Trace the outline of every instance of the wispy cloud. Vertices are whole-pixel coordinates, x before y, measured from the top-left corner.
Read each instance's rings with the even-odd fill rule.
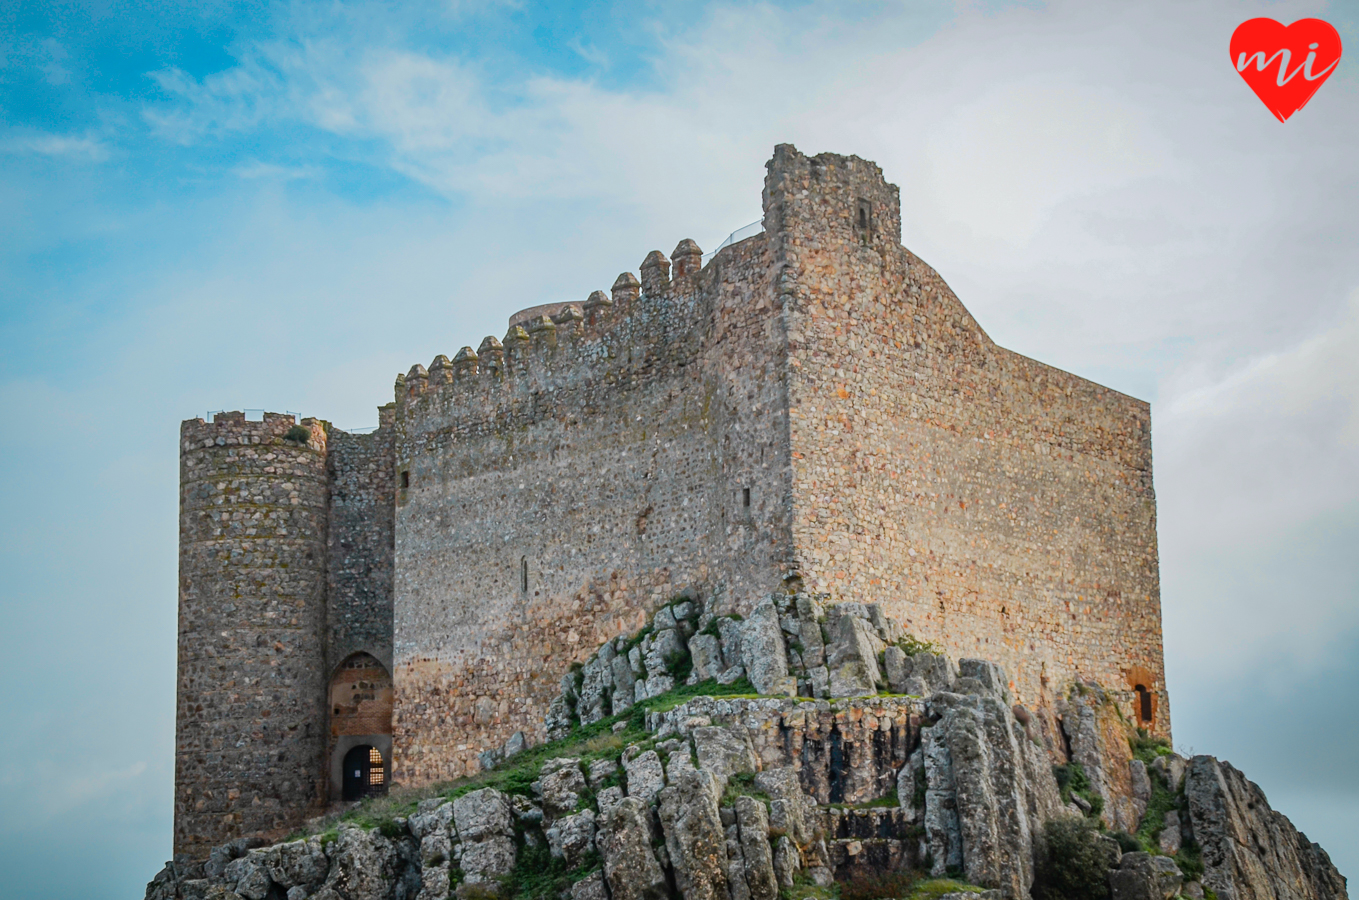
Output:
[[[78,162],[103,162],[110,157],[110,146],[100,139],[89,135],[78,136],[29,131],[11,131],[0,136],[0,152],[18,155],[34,155],[63,158]]]

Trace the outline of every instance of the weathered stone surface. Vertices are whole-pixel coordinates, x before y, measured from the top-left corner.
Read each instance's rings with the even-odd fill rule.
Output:
[[[1156,856],[1143,852],[1123,853],[1119,868],[1110,872],[1109,877],[1111,900],[1168,900],[1178,894],[1183,878],[1173,859],[1163,856]]]
[[[768,598],[758,604],[744,624],[742,630],[741,657],[744,662],[747,676],[759,694],[789,694],[787,657],[783,635],[777,610],[772,600]]]
[[[1165,813],[1163,828],[1158,837],[1158,846],[1165,855],[1173,855],[1179,852],[1183,843],[1180,822],[1179,811],[1171,810]]]
[[[866,619],[843,610],[847,603],[832,608],[828,617],[831,633],[830,641],[826,648],[828,669],[830,673],[830,696],[835,697],[849,697],[876,694],[880,683],[886,685],[877,663],[877,656],[881,643],[872,626]]]
[[[645,802],[635,797],[628,797],[621,800],[600,817],[597,843],[604,865],[604,872],[613,900],[663,900],[666,895],[666,879],[659,862],[651,849],[650,837],[649,812]]]
[[[1156,758],[1152,764],[1152,769],[1158,772],[1162,777],[1171,793],[1178,793],[1182,786],[1187,767],[1188,761],[1177,754],[1172,753]]]
[[[940,691],[951,691],[958,676],[957,668],[947,654],[922,652],[911,656],[911,676],[921,679],[923,689],[920,693],[924,696]],[[905,693],[917,693],[909,690]]]
[[[492,788],[484,788],[464,795],[453,801],[453,817],[459,837],[464,841],[477,841],[489,836],[506,836],[512,834],[511,807],[506,795]]]
[[[676,884],[685,900],[726,900],[727,880],[725,865],[725,837],[718,809],[718,780],[710,773],[700,770],[685,770],[679,779],[660,792],[658,810],[667,849],[675,874]]]
[[[750,900],[750,893],[745,878],[745,864],[740,841],[740,832],[735,820],[735,812],[729,806],[721,809],[725,829],[726,867],[728,896],[730,900]]]
[[[544,833],[552,856],[563,859],[568,871],[577,868],[586,854],[595,849],[596,815],[593,809],[587,809],[575,814],[562,817],[553,823]]]
[[[545,762],[540,772],[537,791],[541,797],[545,818],[549,822],[558,817],[574,812],[579,805],[581,796],[589,789],[578,758],[555,758]]]
[[[793,887],[796,874],[800,866],[800,855],[793,841],[786,835],[778,838],[773,858],[774,873],[780,889],[789,889]]]
[[[601,816],[607,815],[610,810],[626,795],[620,786],[610,786],[599,791],[596,797],[596,805]]]
[[[609,900],[609,894],[605,885],[603,872],[594,872],[572,885],[571,890],[571,900]]]
[[[329,847],[330,869],[323,888],[333,891],[346,900],[387,900],[400,882],[405,884],[403,877],[413,879],[414,883],[408,885],[408,896],[414,896],[418,891],[418,866],[412,865],[413,858],[405,858],[394,842],[373,831],[342,827],[335,842]]]
[[[504,836],[492,836],[477,842],[463,842],[459,863],[467,883],[474,884],[492,880],[508,874],[513,869],[516,857],[515,846],[512,838]]]
[[[274,848],[264,856],[272,880],[286,889],[296,886],[315,886],[324,881],[329,867],[329,861],[318,837],[309,840],[284,843]]]
[[[884,672],[890,691],[897,694],[906,693],[907,679],[912,675],[910,659],[900,648],[895,646],[888,646],[884,652]]]
[[[1134,813],[1134,821],[1139,824],[1145,814],[1152,795],[1152,788],[1146,764],[1142,760],[1134,759],[1129,762],[1130,769],[1129,773]]]
[[[635,701],[635,691],[636,679],[628,657],[618,656],[613,659],[611,666],[614,688],[612,695],[611,714],[618,715],[632,707]]]
[[[805,846],[813,840],[812,814],[815,806],[803,792],[797,771],[788,765],[764,770],[756,775],[754,786],[771,797],[769,826],[772,834],[789,836],[798,846]]]
[[[774,871],[772,855],[769,842],[769,829],[767,813],[763,803],[753,797],[742,796],[735,799],[734,806],[740,838],[745,880],[751,900],[775,900],[778,895],[779,885]]]
[[[640,799],[644,803],[650,803],[656,795],[665,785],[664,769],[656,750],[648,750],[631,758],[625,753],[623,759],[626,776],[628,796]]]
[[[698,634],[688,640],[688,648],[692,660],[693,672],[698,681],[714,679],[726,668],[723,662],[719,638],[709,634]]]
[[[439,798],[435,798],[434,802],[422,801],[415,815],[410,816],[406,825],[414,837],[421,840],[428,834],[438,831],[449,833],[454,815],[454,804],[450,801],[444,802]]]
[[[1200,848],[1205,869],[1201,883],[1223,900],[1332,900],[1348,898],[1345,881],[1322,848],[1297,831],[1285,816],[1271,809],[1262,791],[1231,765],[1207,756],[1196,756],[1188,762],[1184,784],[1193,836]]]
[[[261,851],[253,851],[245,857],[234,860],[225,866],[224,877],[228,883],[232,883],[236,893],[248,900],[264,900],[272,884],[266,863]]]
[[[592,789],[597,789],[605,781],[619,771],[620,767],[619,763],[612,759],[593,760],[589,765],[588,782]]]
[[[1130,765],[1132,757],[1129,741],[1129,728],[1120,717],[1116,706],[1103,689],[1096,685],[1078,685],[1068,698],[1066,714],[1062,717],[1062,726],[1071,747],[1072,761],[1081,764],[1092,790],[1104,800],[1101,818],[1109,829],[1135,832],[1140,820],[1133,797]]]
[[[744,727],[708,726],[693,729],[692,736],[698,760],[699,767],[710,772],[716,776],[723,790],[732,774],[755,772],[757,764],[749,737]]]
[[[648,679],[669,675],[675,663],[683,657],[686,651],[684,644],[676,628],[662,628],[642,642],[643,657]],[[658,692],[651,691],[653,697]]]
[[[1061,801],[1046,753],[1026,737],[1013,716],[1003,687],[975,669],[969,677],[981,684],[986,693],[967,695],[936,693],[929,704],[941,717],[923,746],[927,781],[925,826],[933,849],[937,846],[946,860],[959,858],[968,882],[1001,891],[1008,897],[1025,897],[1033,882],[1033,838],[1045,820],[1059,814]],[[954,849],[952,828],[956,820],[958,847]],[[948,807],[950,783],[952,787],[953,810]]]

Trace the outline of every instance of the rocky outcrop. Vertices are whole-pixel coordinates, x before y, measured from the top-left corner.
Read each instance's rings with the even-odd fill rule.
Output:
[[[1034,887],[1036,854],[1048,824],[1084,814],[1065,805],[1036,717],[1013,700],[1004,671],[982,659],[954,661],[909,638],[875,606],[848,602],[826,608],[818,596],[767,597],[747,619],[710,616],[689,598],[662,609],[642,634],[614,638],[564,682],[546,725],[561,735],[587,725],[596,737],[570,745],[497,781],[512,794],[487,786],[420,801],[413,813],[370,830],[343,823],[332,834],[266,847],[239,840],[216,849],[204,864],[173,861],[148,887],[148,900],[448,900],[486,900],[513,889],[514,880],[554,866],[558,900],[777,900],[800,877],[820,885],[926,866],[936,875],[959,872],[991,900],[1025,900]],[[1124,853],[1105,835],[1092,859],[1108,859],[1111,900],[1170,900],[1177,892],[1198,900],[1207,886],[1222,900],[1347,900],[1344,882],[1322,850],[1294,830],[1234,768],[1205,756],[1186,761],[1162,748],[1135,758],[1117,708],[1097,685],[1078,685],[1058,710],[1084,785],[1072,801],[1100,805],[1107,826],[1134,833],[1151,807],[1161,819],[1147,839],[1164,854]],[[722,685],[748,679],[764,696],[704,696],[656,701],[653,691],[711,679]],[[1184,883],[1176,859],[1195,842],[1202,849],[1203,883]],[[483,756],[488,768],[505,765],[528,746],[521,736]],[[597,722],[623,712],[611,738]]]
[[[1231,765],[1207,756],[1195,756],[1187,765],[1183,784],[1193,838],[1200,847],[1204,867],[1203,884],[1223,900],[1346,900],[1346,883],[1321,847],[1307,839],[1285,816],[1271,809],[1261,789]]]

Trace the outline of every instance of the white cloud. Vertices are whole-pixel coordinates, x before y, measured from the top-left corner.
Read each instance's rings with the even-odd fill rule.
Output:
[[[0,139],[0,151],[17,155],[36,155],[62,158],[74,161],[93,162],[103,162],[109,158],[109,147],[102,141],[89,135],[81,136],[64,135],[37,131],[11,131]]]

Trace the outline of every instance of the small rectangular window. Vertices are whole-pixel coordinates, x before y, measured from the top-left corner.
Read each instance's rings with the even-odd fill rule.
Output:
[[[523,593],[527,593],[529,589],[528,578],[528,567],[526,557],[521,557],[521,590]]]
[[[400,472],[400,483],[402,489],[408,489],[410,486],[410,473],[408,470]]]
[[[743,488],[743,507],[748,509],[751,504],[751,492],[750,488]]]

